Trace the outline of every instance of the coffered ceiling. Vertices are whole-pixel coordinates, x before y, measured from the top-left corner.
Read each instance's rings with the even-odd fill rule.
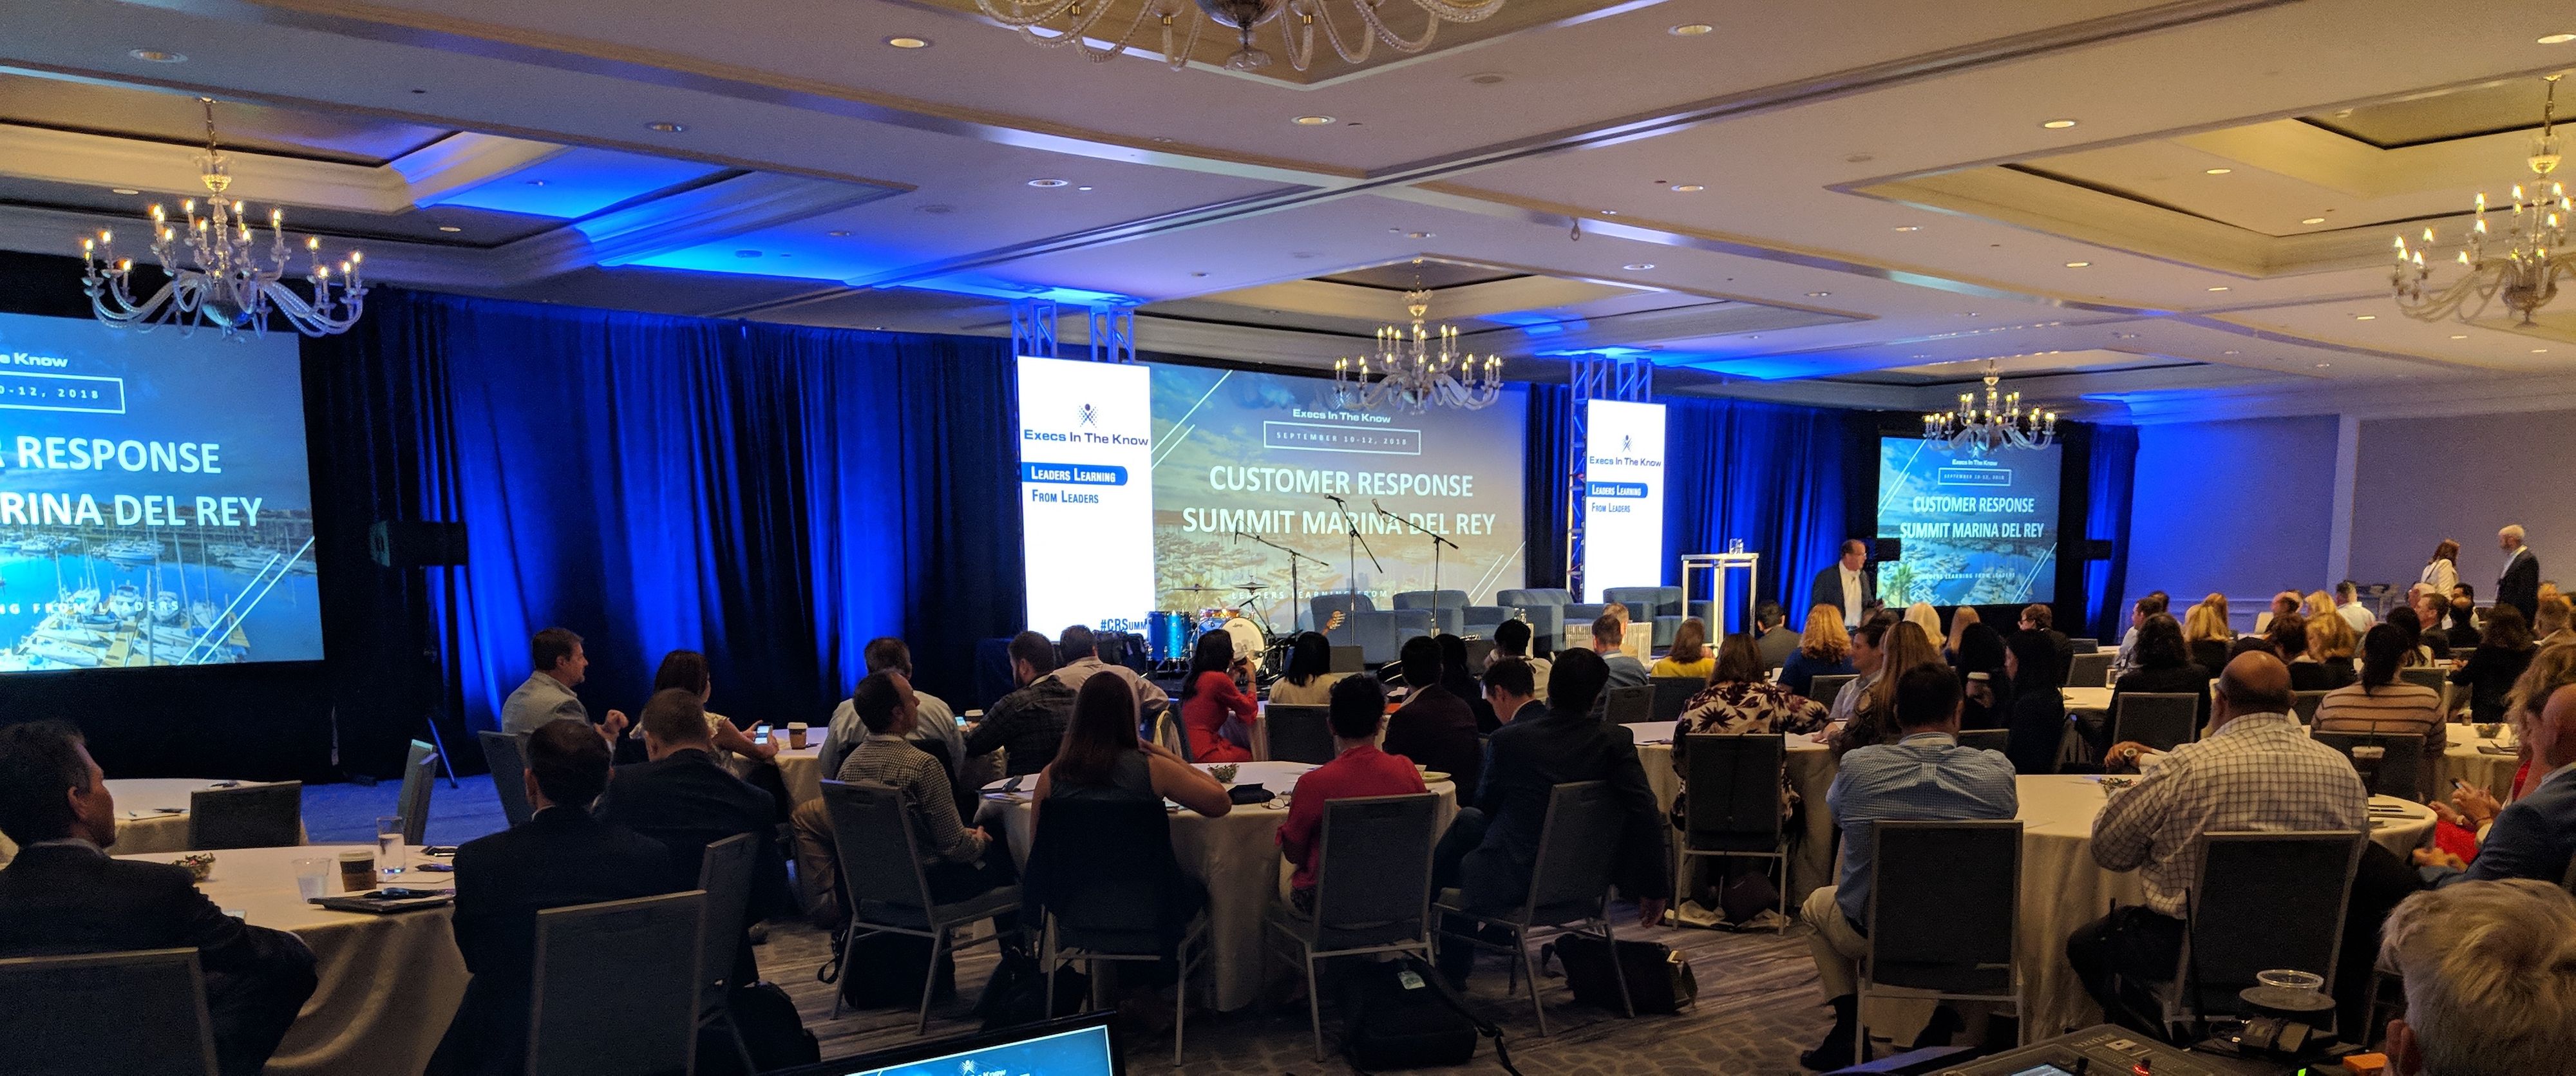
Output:
[[[1446,26],[1420,56],[1379,48],[1368,63],[1224,70],[1232,39],[1205,34],[1185,71],[1167,69],[1150,19],[1131,53],[1094,64],[984,19],[972,0],[55,0],[0,6],[0,246],[51,252],[193,190],[204,97],[213,98],[241,198],[286,207],[289,225],[365,244],[377,280],[517,298],[867,328],[1006,334],[1011,298],[1135,305],[1144,349],[1313,367],[1365,347],[1417,276],[1471,348],[1503,353],[1514,376],[1556,377],[1576,354],[1649,357],[1662,390],[1910,409],[1941,405],[1994,361],[2030,399],[2098,417],[2172,418],[2204,399],[2279,412],[2329,408],[2345,394],[2495,401],[2576,371],[2576,305],[2535,322],[2415,323],[2386,298],[2389,237],[2460,231],[2470,196],[2522,177],[2545,74],[2575,67],[2576,7],[2534,0],[2487,5],[2473,21],[2415,0],[1819,0],[1799,5],[1683,0],[1513,0],[1493,20]],[[1418,4],[1381,6],[1399,33],[1428,25]]]

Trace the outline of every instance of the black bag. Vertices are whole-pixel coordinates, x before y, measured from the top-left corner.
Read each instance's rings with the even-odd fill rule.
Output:
[[[982,1030],[989,1031],[1036,1023],[1051,1018],[1046,1011],[1046,979],[1039,974],[1037,958],[1014,950],[1006,950],[978,1000],[975,1013],[983,1019]],[[1089,992],[1089,978],[1070,966],[1059,967],[1055,974],[1055,996],[1053,1017],[1069,1016],[1083,1009]]]
[[[1730,924],[1742,924],[1779,905],[1781,896],[1769,873],[1758,870],[1745,870],[1737,873],[1723,883],[1718,896],[1719,910]]]
[[[920,1003],[925,973],[931,973],[931,938],[879,933],[860,938],[846,967],[837,958],[818,970],[818,981],[832,982],[836,972],[842,997],[847,1006],[860,1009],[914,1008]],[[950,955],[943,953],[935,970],[936,980],[932,993],[934,1003],[955,997],[954,964]]]
[[[1672,1014],[1695,1001],[1698,988],[1693,970],[1663,943],[1638,940],[1616,941],[1617,963],[1615,970],[1602,938],[1580,933],[1566,933],[1542,948],[1540,962],[1543,970],[1551,959],[1562,960],[1567,981],[1578,1002],[1619,1010],[1622,1003],[1615,974],[1624,974],[1630,1002],[1639,1014]]]
[[[766,981],[758,981],[731,989],[728,999],[732,1017],[759,1072],[819,1063],[820,1059],[818,1037],[804,1026],[794,1002],[779,985]]]
[[[1452,1066],[1468,1062],[1475,1053],[1481,1024],[1447,993],[1448,986],[1418,960],[1406,958],[1387,962],[1353,962],[1342,974],[1342,1009],[1347,1014],[1342,1047],[1353,1067],[1363,1071]]]

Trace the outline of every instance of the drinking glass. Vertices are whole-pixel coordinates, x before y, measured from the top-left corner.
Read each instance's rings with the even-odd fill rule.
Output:
[[[403,873],[405,868],[404,818],[400,816],[381,816],[376,819],[378,858],[378,869],[383,874],[389,875]]]
[[[308,902],[316,898],[328,895],[329,878],[335,863],[329,859],[315,857],[297,859],[293,861],[299,897]]]

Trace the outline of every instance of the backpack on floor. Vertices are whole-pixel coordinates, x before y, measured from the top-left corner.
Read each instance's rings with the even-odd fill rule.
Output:
[[[1016,950],[1006,950],[978,1000],[975,1013],[983,1019],[982,1030],[989,1031],[1036,1023],[1051,1018],[1046,1011],[1046,979],[1038,973],[1038,959]],[[1073,1015],[1084,1008],[1090,989],[1089,978],[1069,965],[1056,969],[1053,1018]]]
[[[1501,1052],[1500,1029],[1471,1015],[1432,970],[1416,958],[1407,957],[1391,961],[1355,963],[1342,972],[1341,1005],[1346,1016],[1342,1048],[1351,1065],[1359,1071],[1393,1070],[1460,1065],[1474,1058],[1480,1032],[1494,1036]],[[1512,1071],[1506,1054],[1501,1054],[1506,1071]]]
[[[1671,1014],[1695,1002],[1698,987],[1693,969],[1663,943],[1639,940],[1616,941],[1616,966],[1602,938],[1568,931],[1541,949],[1540,966],[1543,972],[1551,958],[1563,962],[1566,980],[1579,1003],[1620,1011],[1621,999],[1617,976],[1625,977],[1630,1003],[1638,1014]]]
[[[740,1033],[757,1070],[762,1072],[817,1063],[821,1060],[817,1036],[804,1026],[795,1003],[781,986],[767,981],[757,981],[731,989],[728,1001],[733,1022]]]

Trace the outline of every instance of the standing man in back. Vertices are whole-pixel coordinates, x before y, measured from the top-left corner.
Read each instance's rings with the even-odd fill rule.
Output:
[[[1819,571],[1811,583],[1812,604],[1834,606],[1842,611],[1846,630],[1859,626],[1868,612],[1881,604],[1876,594],[1874,574],[1867,567],[1868,545],[1859,539],[1848,539],[1840,546],[1840,558],[1836,564]]]
[[[506,698],[501,713],[502,731],[524,737],[555,720],[572,719],[590,724],[589,712],[572,690],[586,678],[587,659],[581,637],[565,628],[551,627],[538,632],[530,642],[532,674]],[[600,735],[612,746],[628,725],[627,715],[611,708],[597,727]]]
[[[2541,568],[2535,556],[2526,545],[2524,528],[2518,524],[2510,524],[2499,531],[2499,548],[2505,555],[2505,562],[2497,584],[2496,604],[2521,609],[2527,622],[2536,616]]]

